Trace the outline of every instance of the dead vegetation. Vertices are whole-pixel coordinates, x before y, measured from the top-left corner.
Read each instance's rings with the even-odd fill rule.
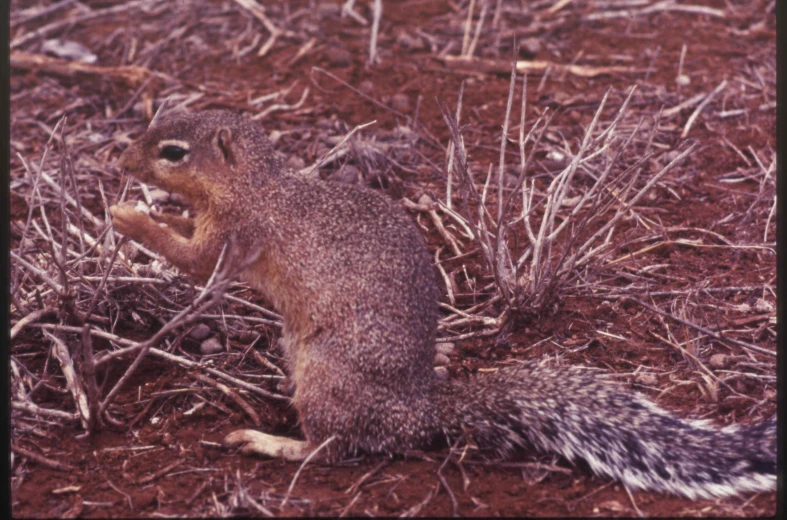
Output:
[[[555,461],[475,465],[461,454],[428,454],[416,459],[350,461],[340,468],[297,467],[221,454],[212,443],[239,423],[298,435],[279,385],[286,380],[275,346],[281,318],[220,266],[204,288],[176,272],[152,252],[112,232],[107,207],[131,197],[163,212],[184,212],[177,198],[123,177],[111,163],[167,98],[170,110],[223,107],[246,111],[264,124],[293,169],[339,182],[363,182],[401,199],[427,238],[443,288],[440,343],[452,343],[448,371],[493,370],[498,362],[542,356],[611,369],[682,413],[726,423],[762,420],[775,408],[775,47],[772,27],[775,2],[729,2],[722,8],[671,1],[609,0],[591,2],[472,0],[430,6],[422,2],[286,2],[268,7],[250,0],[189,5],[141,0],[118,5],[64,0],[53,3],[14,2],[11,9],[11,389],[12,485],[15,514],[52,516],[290,514],[587,514],[746,515],[773,513],[774,496],[696,503],[644,493],[631,496]],[[697,22],[703,39],[722,33],[746,45],[745,57],[725,48],[729,71],[721,75],[700,35],[673,46],[659,36]],[[428,17],[421,25],[397,13],[397,7]],[[619,51],[597,42],[626,40]]]

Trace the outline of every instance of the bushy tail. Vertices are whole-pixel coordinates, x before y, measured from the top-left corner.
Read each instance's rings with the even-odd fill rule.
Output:
[[[704,421],[678,419],[636,393],[625,391],[599,373],[580,368],[557,368],[520,365],[465,380],[442,382],[439,388],[439,412],[446,431],[452,438],[468,433],[477,446],[505,454],[519,446],[532,446],[540,450],[560,454],[570,460],[584,459],[596,474],[617,479],[632,489],[642,489],[673,493],[693,499],[734,495],[742,492],[776,490],[776,418],[752,427],[713,428]]]

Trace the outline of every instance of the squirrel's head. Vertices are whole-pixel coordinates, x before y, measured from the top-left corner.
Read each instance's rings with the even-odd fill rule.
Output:
[[[118,167],[127,169],[129,173],[141,181],[154,184],[166,190],[183,195],[193,203],[202,206],[213,205],[229,197],[233,190],[247,188],[250,183],[257,184],[279,174],[282,168],[282,159],[274,150],[263,129],[247,118],[224,110],[210,110],[196,113],[168,115],[157,121],[155,117],[149,128],[122,153],[117,162]]]

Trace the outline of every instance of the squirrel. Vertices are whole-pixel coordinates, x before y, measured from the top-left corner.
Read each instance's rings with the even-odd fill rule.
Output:
[[[237,276],[260,292],[283,316],[282,343],[286,367],[294,384],[292,399],[305,440],[295,440],[246,429],[228,434],[223,444],[238,447],[242,452],[302,461],[319,447],[324,461],[333,462],[360,452],[398,454],[446,439],[452,444],[462,439],[502,457],[524,446],[562,455],[570,461],[584,460],[595,474],[617,479],[630,488],[659,491],[697,499],[771,490],[776,488],[776,417],[755,426],[714,428],[705,421],[679,419],[635,392],[625,391],[601,373],[578,367],[558,368],[525,363],[462,379],[440,379],[432,366],[437,330],[439,289],[424,240],[405,211],[386,196],[369,188],[308,178],[290,170],[261,127],[244,116],[221,110],[168,115],[152,125],[120,155],[117,165],[140,180],[184,196],[197,212],[196,219],[140,213],[127,203],[110,207],[114,229],[162,254],[180,270],[204,281],[213,272],[224,245],[232,239],[238,247],[258,254]]]

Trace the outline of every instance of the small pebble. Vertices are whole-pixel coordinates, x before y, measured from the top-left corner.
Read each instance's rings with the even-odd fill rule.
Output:
[[[409,112],[411,109],[410,99],[407,95],[402,93],[399,93],[392,96],[390,102],[391,108],[400,112],[405,113]]]
[[[443,380],[448,379],[449,375],[448,369],[446,367],[442,366],[437,366],[439,367],[434,367],[435,373],[438,379]]]
[[[352,165],[345,165],[344,167],[331,173],[328,177],[328,180],[335,182],[339,182],[347,184],[356,184],[361,177],[359,169]]]
[[[193,328],[189,333],[189,337],[195,340],[200,341],[204,340],[209,337],[212,331],[210,327],[204,323],[200,323]]]
[[[541,40],[538,38],[528,38],[520,43],[520,49],[524,51],[530,55],[534,55],[538,53],[541,49]]]
[[[430,205],[434,202],[430,195],[426,193],[423,193],[419,198],[417,202],[420,205],[425,205],[429,206]]]
[[[582,198],[581,194],[576,196],[572,197],[565,197],[561,203],[561,206],[566,207],[574,207],[579,203]]]
[[[747,313],[751,312],[751,307],[747,302],[746,304],[745,302],[738,305],[732,307],[737,311],[740,312]]]
[[[504,185],[507,187],[511,188],[515,187],[518,182],[518,175],[514,175],[509,173],[504,173]]]
[[[75,41],[62,40],[58,39],[51,39],[46,41],[42,44],[41,51],[46,54],[51,54],[63,59],[80,61],[89,64],[93,64],[97,62],[98,57],[86,47],[80,43]]]
[[[546,159],[560,163],[566,162],[566,157],[565,153],[555,150],[551,150],[546,155]]]
[[[203,355],[217,354],[225,350],[223,346],[216,337],[212,337],[202,342],[200,346],[200,353]]]
[[[760,298],[755,302],[754,309],[758,312],[764,313],[769,312],[773,312],[775,309],[772,303]]]
[[[306,165],[304,160],[300,157],[296,156],[290,156],[287,161],[287,166],[296,171],[303,169]]]
[[[326,57],[328,61],[332,66],[337,67],[345,67],[350,65],[352,61],[352,56],[349,51],[345,49],[337,47],[329,49],[326,53]]]
[[[247,330],[242,332],[238,336],[238,341],[245,344],[249,344],[255,340],[258,336],[258,334],[251,330]]]
[[[396,39],[397,43],[402,47],[406,49],[421,50],[425,49],[426,45],[423,39],[418,36],[411,35],[405,31],[401,31],[398,35]]]
[[[451,342],[446,342],[444,343],[436,343],[436,349],[437,353],[441,353],[442,354],[447,355],[452,354],[455,349],[455,343]]]
[[[652,374],[642,373],[637,376],[636,381],[641,384],[649,386],[657,385],[658,381],[656,376]]]
[[[676,158],[677,158],[680,153],[680,152],[676,150],[672,150],[667,152],[663,154],[664,162],[665,160],[667,164]]]
[[[709,364],[714,368],[724,368],[728,366],[730,360],[730,356],[726,354],[715,354],[710,357]]]
[[[682,75],[677,76],[676,80],[675,80],[677,85],[682,86],[686,86],[690,84],[691,82],[690,77],[684,74],[680,74]]]
[[[374,85],[372,81],[368,80],[363,80],[359,85],[359,90],[360,90],[365,93],[368,94],[372,93],[374,89]]]
[[[434,365],[439,366],[444,366],[449,364],[450,360],[446,355],[441,353],[437,353],[435,356],[434,361]]]
[[[340,5],[323,2],[318,2],[316,7],[316,11],[320,18],[327,16],[339,16],[341,13],[341,7]]]

